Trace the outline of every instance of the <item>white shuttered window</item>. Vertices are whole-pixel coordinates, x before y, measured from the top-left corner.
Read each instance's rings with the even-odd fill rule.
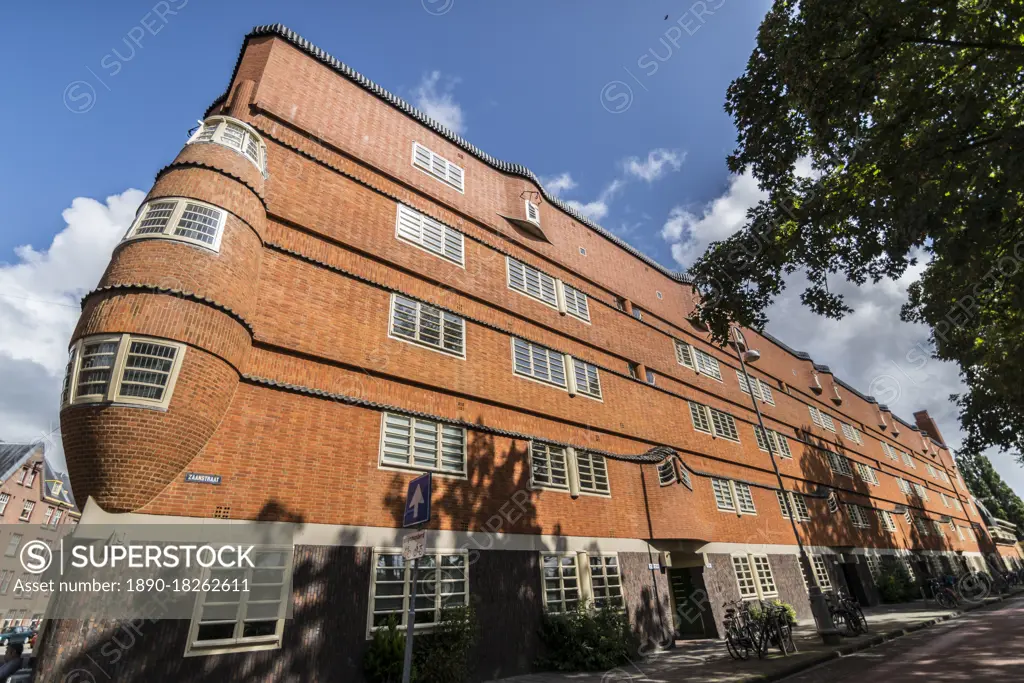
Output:
[[[397,414],[383,413],[380,465],[408,469],[430,471],[457,475],[465,474],[466,456],[466,433],[464,428]]]
[[[399,239],[413,244],[427,251],[459,265],[464,265],[464,234],[403,204],[398,204],[396,224],[396,235]]]

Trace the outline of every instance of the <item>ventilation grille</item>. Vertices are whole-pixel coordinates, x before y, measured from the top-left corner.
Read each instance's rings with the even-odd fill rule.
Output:
[[[221,519],[230,519],[230,514],[231,510],[230,506],[216,506],[214,513],[214,518]]]

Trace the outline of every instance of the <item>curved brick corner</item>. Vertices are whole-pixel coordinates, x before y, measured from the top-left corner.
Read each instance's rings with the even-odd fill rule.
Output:
[[[81,507],[91,495],[103,509],[112,512],[128,512],[142,507],[179,476],[212,436],[231,400],[239,377],[227,362],[197,348],[188,347],[170,404],[166,411],[115,405],[80,405],[65,407],[61,412],[62,437],[76,501]]]
[[[220,170],[240,181],[260,197],[264,197],[264,178],[262,174],[252,161],[240,153],[221,144],[205,142],[185,145],[181,151],[168,167],[196,165]]]
[[[239,218],[247,224],[262,238],[266,216],[266,210],[260,198],[248,187],[238,180],[217,170],[203,167],[189,166],[170,167],[160,174],[146,198],[147,201],[163,197],[186,197],[200,200],[225,209]]]

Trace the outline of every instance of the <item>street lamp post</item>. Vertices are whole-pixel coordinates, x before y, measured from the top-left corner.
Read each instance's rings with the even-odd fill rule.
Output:
[[[747,348],[744,337],[738,327],[731,327],[733,342],[744,378],[747,380],[750,395],[759,426],[762,432],[782,497],[798,547],[801,567],[808,585],[810,604],[817,631],[825,644],[839,644],[841,637],[832,619],[830,610],[819,585],[809,557],[806,552],[797,527],[794,512],[789,493],[784,484],[776,459],[772,441],[766,428],[753,390],[750,384],[752,380],[746,372],[746,361],[755,362],[760,358],[759,352]]]

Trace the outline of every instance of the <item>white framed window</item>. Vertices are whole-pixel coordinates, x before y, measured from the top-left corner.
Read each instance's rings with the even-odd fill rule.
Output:
[[[10,500],[10,495],[6,493],[0,493],[0,517],[4,514],[7,506]]]
[[[23,482],[25,486],[30,487],[34,484],[35,479],[37,475],[37,469],[33,468],[27,472],[27,476],[24,482]]]
[[[854,527],[861,528],[870,528],[870,520],[866,509],[859,505],[848,503],[846,507],[852,524]]]
[[[892,447],[886,442],[882,441],[881,446],[883,451],[887,457],[894,461],[899,461],[898,451]]]
[[[691,346],[677,339],[673,339],[674,345],[675,356],[678,364],[685,366],[696,371],[696,366],[693,354],[693,350]]]
[[[749,485],[736,481],[712,478],[712,486],[717,508],[721,511],[735,512],[739,514],[757,514]]]
[[[397,206],[396,229],[396,236],[399,240],[404,241],[460,266],[465,266],[465,239],[463,233],[399,202]]]
[[[546,488],[562,490],[568,490],[569,486],[568,475],[568,461],[566,448],[538,442],[530,442],[531,475],[531,487],[536,488]]]
[[[900,477],[896,477],[897,483],[900,491],[907,495],[912,495],[912,490],[909,482],[903,478]]]
[[[56,509],[52,506],[48,506],[44,515],[44,519],[42,521],[42,525],[45,526],[49,525],[51,519]]]
[[[929,475],[933,478],[938,478],[936,471],[933,466],[929,463],[926,463],[926,469]]]
[[[955,498],[953,498],[953,503],[958,512],[963,512],[963,508],[961,503],[959,499]],[[0,507],[0,514],[2,514],[2,507]]]
[[[948,508],[951,507],[950,501],[948,497],[943,493],[940,492],[940,496],[943,506]]]
[[[947,484],[947,485],[951,483],[948,474],[943,470],[939,470],[939,475],[943,482]]]
[[[228,211],[207,203],[191,199],[175,197],[150,200],[141,206],[137,216],[122,241],[157,238],[186,242],[215,252],[219,252]]]
[[[656,385],[656,377],[653,371],[647,368],[645,374],[646,378],[646,382],[651,385]]]
[[[465,359],[465,322],[461,317],[412,299],[394,293],[391,298],[391,314],[390,337],[409,342]]]
[[[444,608],[468,605],[469,566],[467,550],[432,550],[418,560],[414,625],[415,630],[429,630],[436,626]],[[408,615],[412,584],[412,563],[404,559],[400,549],[374,549],[370,590],[369,612],[367,622],[367,638],[372,637],[372,632],[386,625],[389,619],[394,618],[404,631],[408,624]]]
[[[862,444],[862,436],[860,431],[851,425],[844,422],[839,422],[844,436],[858,444]]]
[[[779,433],[773,430],[767,430],[767,437],[759,425],[754,425],[754,430],[756,439],[759,449],[768,452],[769,439],[773,451],[783,457],[788,458],[792,458],[792,454],[787,439]]]
[[[916,464],[913,458],[906,452],[900,451],[900,454],[905,465],[912,469],[916,469]]]
[[[966,540],[965,536],[963,532],[963,528],[956,524],[951,521],[951,525],[956,529],[957,534],[960,541],[964,541]]]
[[[775,405],[773,396],[770,388],[766,383],[759,379],[748,375],[744,375],[741,371],[737,369],[736,374],[740,390],[744,393],[750,394],[755,398],[771,405]]]
[[[740,442],[734,418],[729,414],[692,401],[688,401],[694,429],[735,442]]]
[[[934,530],[935,535],[944,537],[945,535],[944,525],[941,521],[937,520],[932,520],[932,523]]]
[[[224,116],[214,116],[206,119],[196,130],[186,144],[201,143],[213,143],[228,147],[240,153],[251,161],[255,165],[262,175],[267,176],[266,157],[266,146],[261,136],[249,125],[237,119]]]
[[[868,554],[864,555],[866,564],[873,580],[877,580],[877,579],[881,572],[881,561],[878,555]]]
[[[874,485],[880,485],[874,469],[867,465],[859,462],[855,463],[858,475],[862,480]]]
[[[64,511],[58,509],[53,516],[50,524],[51,528],[56,528],[61,520]]]
[[[814,574],[819,587],[822,592],[828,592],[832,590],[832,583],[827,568],[826,560],[820,555],[812,555],[811,557]]]
[[[917,497],[925,501],[929,501],[929,497],[926,489],[921,485],[915,482],[912,485],[915,493]]]
[[[466,432],[464,428],[394,413],[384,412],[382,416],[379,467],[406,470],[427,471],[458,476],[466,476]]]
[[[68,388],[66,392],[68,404],[111,402],[166,409],[169,404],[185,352],[184,344],[132,335],[123,334],[86,337],[76,342],[70,353],[70,361],[64,381]]]
[[[576,451],[576,461],[580,490],[584,492],[599,494],[610,494],[610,487],[605,456],[587,451]]]
[[[893,532],[897,531],[897,527],[893,517],[889,511],[880,509],[876,509],[877,515],[880,521],[882,528],[890,532]]]
[[[591,598],[595,607],[621,609],[625,608],[622,592],[620,568],[617,555],[611,554],[598,555],[590,554],[589,558],[590,580],[592,594]]]
[[[836,432],[835,425],[831,416],[813,406],[808,405],[809,412],[813,423],[821,428],[826,429],[834,433]]]
[[[658,477],[660,486],[665,486],[673,484],[677,481],[677,475],[674,458],[667,458],[657,466]]]
[[[511,341],[514,373],[523,376],[566,389],[565,356],[558,352],[518,338],[513,337]]]
[[[699,372],[719,381],[723,381],[718,361],[711,355],[698,348],[693,348],[697,369]]]
[[[565,304],[566,313],[586,322],[590,322],[588,299],[587,295],[581,291],[561,281],[558,281]]]
[[[5,557],[14,557],[17,553],[20,545],[23,538],[22,534],[13,533],[12,534],[5,552]]]
[[[240,651],[275,649],[280,646],[284,623],[291,592],[291,575],[294,549],[290,547],[255,548],[251,556],[254,567],[225,569],[211,568],[204,571],[204,580],[237,581],[247,586],[245,590],[230,591],[220,590],[203,592],[195,601],[195,610],[191,621],[185,656],[198,656]]]
[[[23,505],[23,508],[19,517],[19,521],[29,521],[35,506],[35,502],[28,500],[26,500]]]
[[[634,305],[632,309],[632,317],[639,321],[643,321],[643,310],[638,307]]]
[[[776,597],[778,594],[767,555],[745,554],[747,555],[732,555],[731,558],[741,599],[763,599]]]
[[[417,142],[413,143],[412,165],[422,171],[464,194],[464,172],[463,168],[453,163]]]
[[[572,359],[575,387],[576,392],[595,399],[602,400],[602,393],[598,368],[577,358]]]
[[[929,536],[931,532],[929,528],[928,520],[921,517],[914,517],[914,525],[917,530],[921,536]]]
[[[852,477],[853,473],[849,459],[846,457],[830,451],[826,451],[830,467],[834,473]]]
[[[806,501],[803,495],[792,492],[787,492],[791,506],[795,516],[795,520],[799,522],[810,521],[810,516]],[[782,517],[788,519],[789,515],[782,491],[777,490],[776,493],[780,508]]]
[[[506,257],[508,279],[507,280],[508,287],[557,309],[558,303],[556,279],[533,267],[516,260],[510,257]]]
[[[542,579],[544,587],[543,601],[545,609],[552,613],[563,613],[573,611],[581,599],[580,573],[577,564],[577,553],[541,553],[541,560]]]

